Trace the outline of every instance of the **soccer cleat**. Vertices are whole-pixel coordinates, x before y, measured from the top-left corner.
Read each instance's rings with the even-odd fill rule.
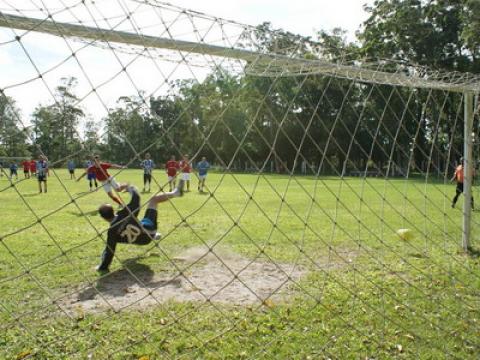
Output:
[[[107,268],[102,268],[99,264],[95,269],[99,274],[100,275],[104,275],[108,273],[109,273],[109,269]]]

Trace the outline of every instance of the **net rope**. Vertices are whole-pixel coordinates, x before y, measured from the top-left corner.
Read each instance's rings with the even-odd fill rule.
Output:
[[[36,314],[59,314],[62,321],[78,322],[78,316],[61,301],[90,290],[106,307],[91,320],[90,326],[112,325],[109,309],[117,316],[127,313],[148,298],[167,313],[167,324],[144,329],[125,345],[107,349],[107,357],[121,356],[146,342],[167,358],[187,357],[202,349],[214,349],[228,334],[242,328],[245,318],[238,319],[229,307],[215,299],[236,281],[253,296],[252,314],[268,310],[272,317],[283,317],[283,307],[272,305],[286,287],[305,304],[303,317],[307,318],[320,308],[326,312],[333,311],[323,296],[334,283],[346,294],[347,313],[359,305],[367,312],[383,318],[382,336],[389,332],[388,324],[415,338],[414,347],[428,346],[450,357],[455,357],[455,350],[440,346],[432,338],[449,334],[449,327],[439,319],[430,317],[389,288],[390,277],[433,305],[431,290],[408,273],[397,272],[396,260],[418,277],[434,283],[438,274],[446,275],[452,283],[443,286],[470,286],[454,271],[464,271],[477,279],[479,275],[452,250],[462,229],[457,217],[448,212],[451,189],[445,188],[451,169],[433,158],[444,151],[436,140],[441,135],[445,111],[453,112],[453,130],[462,122],[463,100],[456,90],[478,91],[478,77],[468,74],[431,72],[422,68],[398,64],[392,73],[392,62],[381,61],[358,64],[332,64],[321,61],[301,61],[294,56],[301,50],[296,47],[283,48],[278,55],[255,48],[255,28],[155,1],[106,1],[120,13],[106,17],[102,2],[69,2],[61,0],[52,8],[42,1],[30,1],[30,7],[17,8],[5,0],[0,7],[1,25],[11,27],[11,39],[1,40],[0,46],[19,46],[36,73],[33,77],[0,84],[2,99],[39,81],[57,106],[55,91],[46,79],[72,60],[87,89],[72,106],[83,106],[94,97],[107,118],[114,113],[100,92],[122,76],[139,101],[132,112],[150,108],[147,100],[166,91],[172,99],[177,95],[175,82],[182,67],[194,84],[202,84],[207,69],[221,76],[248,76],[267,80],[264,94],[259,94],[257,110],[248,120],[244,133],[239,138],[227,119],[228,111],[242,104],[242,86],[238,86],[222,110],[215,114],[209,129],[194,128],[194,137],[201,143],[190,150],[194,159],[207,150],[220,168],[215,186],[206,188],[209,195],[188,213],[174,199],[168,203],[177,218],[160,242],[156,241],[135,252],[138,259],[144,259],[155,249],[170,267],[173,274],[165,283],[152,288],[129,262],[132,256],[120,247],[115,254],[116,263],[147,293],[126,304],[115,305],[99,284],[113,278],[115,272],[98,277],[80,272],[76,283],[61,294],[42,282],[43,270],[60,262],[68,265],[67,274],[73,273],[81,260],[73,253],[99,241],[105,244],[107,228],[92,220],[81,201],[98,195],[97,191],[74,194],[57,166],[69,159],[87,154],[90,150],[84,147],[50,162],[52,173],[67,201],[41,214],[21,190],[28,179],[14,180],[9,178],[0,195],[13,191],[33,218],[32,222],[1,234],[0,241],[4,250],[22,269],[19,273],[1,277],[0,284],[10,289],[27,277],[45,298],[39,303],[18,304],[2,300],[2,330],[18,326],[39,349],[55,357],[62,343],[80,334],[95,344],[95,337],[89,328],[78,327],[77,331],[48,341],[39,336],[39,329],[29,320]],[[42,70],[24,40],[48,23],[60,34],[67,51],[64,58]],[[125,134],[116,134],[133,154],[125,166],[135,166],[145,153],[164,142],[178,155],[185,153],[173,134],[184,117],[192,117],[194,100],[181,104],[182,109],[171,124],[149,144],[138,149]],[[72,204],[94,235],[70,247],[49,229],[48,222]],[[43,258],[35,264],[24,264],[20,248],[11,241],[38,226],[59,252],[56,256]],[[229,274],[229,280],[216,289],[197,289],[191,274],[211,255]],[[172,308],[155,292],[181,278],[202,297],[183,310]],[[81,55],[93,47],[109,54],[121,68],[99,83],[92,79]],[[122,39],[76,38],[63,24],[65,19],[89,32],[90,28],[127,31],[144,39],[145,46],[121,45]],[[184,227],[194,238],[193,244],[201,244],[206,251],[188,265],[179,265],[167,247]],[[266,294],[259,294],[241,275],[259,261],[281,274],[283,280]],[[233,268],[220,249],[237,230],[254,251],[241,266]],[[196,216],[208,211],[208,207],[217,207],[228,224],[216,238],[206,239],[196,227]],[[173,355],[150,338],[161,333],[166,339],[170,330],[185,333],[195,342],[181,354]],[[298,100],[319,75],[327,79],[316,100],[303,98],[312,114],[304,124],[295,109]],[[190,328],[188,318],[203,311],[227,323],[211,333],[200,334]],[[144,93],[137,82],[135,64],[146,59],[159,78],[159,85]],[[430,336],[410,328],[401,317],[394,317],[385,310],[392,301],[409,315],[429,324],[434,333]],[[198,44],[188,51],[183,47],[163,51],[150,46],[150,33],[161,27],[158,37],[178,41],[190,41]],[[425,242],[403,241],[400,246],[387,239],[398,229],[398,221],[388,222],[391,214],[420,236]],[[233,212],[224,203],[221,186],[230,180],[247,200]],[[253,61],[209,53],[204,46],[215,44],[231,49],[255,52]],[[236,150],[227,160],[213,144],[217,128],[223,128]],[[379,153],[388,161],[386,168],[373,164],[375,173],[383,182],[368,177],[370,163],[363,168],[351,158],[355,152],[369,161]],[[252,233],[242,220],[255,213],[269,226],[263,239]],[[405,124],[409,118],[417,118],[411,108],[419,88],[426,94],[420,117],[412,130]],[[378,308],[358,294],[357,282],[368,285],[382,297]],[[308,238],[312,235],[327,252],[325,263],[320,263],[309,252]],[[260,341],[254,337],[249,339],[256,346],[249,358],[264,357],[275,340]],[[242,180],[245,176],[236,172],[236,160],[243,158],[255,177],[250,188]],[[288,267],[276,253],[286,250],[270,246],[279,235],[293,253]],[[12,21],[12,15],[32,16],[41,22],[21,34],[17,29],[25,25]],[[341,328],[316,350],[327,357],[336,357],[328,348],[343,337]],[[363,337],[363,331],[354,320],[337,310],[336,315],[343,326]],[[260,162],[246,145],[253,135],[268,151]],[[268,168],[275,161],[285,172],[284,190],[279,189]],[[415,146],[427,121],[432,123],[429,149]],[[295,171],[303,163],[314,179],[313,192]],[[335,243],[339,236],[346,238],[361,260],[357,261]],[[292,274],[300,269],[320,276],[318,287]],[[391,175],[391,168],[403,169],[398,157],[408,160],[403,185]],[[294,150],[293,165],[286,162],[277,144],[282,140]],[[306,213],[297,210],[290,192],[291,188],[299,189],[299,196],[306,201]],[[147,9],[155,14],[155,24],[139,26],[135,16],[144,15]],[[451,135],[444,164],[459,157]],[[301,151],[308,143],[320,157],[317,166]],[[296,92],[287,99],[281,91],[285,78],[293,82]],[[313,226],[319,213],[332,227],[326,233]],[[381,270],[377,279],[365,271],[364,262],[373,263]],[[310,131],[318,126],[329,136],[323,145]],[[476,306],[475,299],[456,298],[458,306],[470,309]],[[266,208],[261,200],[267,191],[278,204],[272,209]],[[284,221],[285,213],[301,228],[300,233],[291,232]],[[302,132],[299,142],[286,129],[290,121]],[[268,117],[272,132],[269,138],[260,126],[262,117]],[[330,125],[319,114],[324,108],[335,112]],[[447,313],[453,312],[453,305],[438,301],[435,306]],[[411,139],[412,148],[407,149],[397,145],[401,136]],[[380,212],[368,200],[368,193],[381,199]],[[416,203],[406,194],[413,191],[421,194],[424,203]],[[421,267],[409,251],[429,262],[428,270]],[[384,102],[382,114],[368,104],[379,99]],[[333,209],[322,206],[322,195],[334,199]],[[415,152],[419,152],[427,166],[413,165]],[[152,181],[161,190],[168,184],[155,174]],[[357,119],[353,127],[342,118],[350,111]],[[477,322],[466,314],[459,319],[477,329]],[[334,148],[345,164],[336,164],[330,153]],[[423,229],[406,211],[412,211],[423,219]],[[359,140],[360,133],[368,136],[371,146],[366,148]],[[430,182],[431,170],[441,175],[442,182]],[[351,193],[358,209],[351,206],[342,196]],[[424,183],[410,182],[410,172],[415,172]],[[379,348],[384,347],[382,338],[368,337]],[[360,107],[355,93],[361,90],[366,92]],[[79,350],[72,349],[63,356],[83,356]],[[328,167],[337,183],[322,175]],[[350,174],[359,174],[360,190],[356,186]],[[346,144],[335,134],[342,131],[348,139]],[[468,339],[466,345],[476,348],[479,341]],[[396,114],[396,101],[403,105],[403,113]],[[30,126],[19,116],[17,120],[25,130]],[[113,175],[121,179],[128,172],[120,170]],[[345,278],[344,272],[352,275],[354,287]],[[286,324],[281,334],[299,325]],[[442,215],[441,219],[429,218],[431,211]],[[162,122],[161,115],[151,112],[149,116]],[[402,207],[388,196],[401,197]],[[431,107],[437,110],[437,118],[427,113]],[[372,221],[380,223],[379,232],[372,228]],[[165,63],[171,63],[171,71],[161,70]],[[433,230],[441,233],[441,239],[436,239]],[[373,129],[364,123],[373,119]],[[278,109],[272,98],[283,104]],[[441,207],[434,196],[443,198]],[[358,226],[354,232],[351,228],[350,221]],[[39,154],[50,155],[38,147]],[[110,135],[108,128],[100,137]],[[332,98],[332,91],[342,100]],[[38,146],[33,135],[30,142]]]

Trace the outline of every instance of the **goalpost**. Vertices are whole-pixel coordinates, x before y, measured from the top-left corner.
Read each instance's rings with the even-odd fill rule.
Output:
[[[19,334],[34,342],[40,356],[84,356],[92,349],[114,356],[140,356],[148,345],[164,356],[200,356],[237,331],[246,337],[259,309],[268,309],[275,320],[290,318],[290,302],[303,311],[297,322],[282,323],[280,331],[272,319],[269,330],[260,330],[266,320],[259,321],[252,344],[251,357],[273,356],[267,348],[279,339],[267,338],[274,329],[280,336],[313,326],[316,311],[336,314],[328,319],[343,331],[331,337],[328,320],[314,331],[330,334],[318,351],[328,357],[341,353],[337,345],[356,335],[376,353],[389,356],[383,340],[393,329],[416,342],[410,345],[411,356],[421,356],[427,348],[448,356],[456,350],[434,339],[449,337],[453,330],[438,314],[453,313],[451,322],[464,322],[475,329],[474,321],[466,316],[475,302],[466,293],[457,310],[436,286],[441,282],[449,295],[468,288],[468,276],[477,276],[457,248],[468,254],[475,242],[478,222],[472,209],[476,193],[473,181],[478,156],[474,150],[480,134],[475,101],[480,91],[480,77],[473,74],[445,73],[410,64],[364,59],[326,61],[321,44],[260,27],[252,27],[156,1],[114,0],[65,4],[59,0],[58,7],[32,4],[16,8],[6,3],[0,10],[0,49],[11,55],[19,69],[0,77],[0,98],[24,110],[8,113],[9,119],[30,134],[32,144],[54,164],[73,159],[80,162],[94,150],[104,158],[135,169],[148,151],[154,160],[153,181],[160,191],[168,183],[162,165],[173,156],[189,155],[196,164],[205,156],[211,164],[206,195],[193,192],[159,210],[159,225],[165,238],[144,247],[117,246],[114,271],[97,279],[89,272],[108,231],[93,215],[102,191],[78,192],[76,183],[68,182],[60,169],[52,168],[48,195],[40,201],[29,192],[31,179],[1,185],[0,194],[26,217],[0,231],[0,260],[13,268],[0,277],[0,283],[11,296],[0,305],[0,318],[15,329],[10,352],[27,346]],[[132,322],[137,330],[129,342],[96,348],[94,332],[105,325],[117,332],[120,321]],[[455,210],[455,188],[449,181],[462,156],[464,160],[462,211]],[[196,344],[167,350],[167,341],[151,340],[160,334],[170,340],[167,327]],[[114,177],[137,182],[140,172],[121,170]],[[371,331],[380,335],[366,338],[363,314],[376,322]],[[56,338],[42,335],[46,323],[66,333]],[[83,350],[61,346],[81,334]],[[47,241],[51,247],[33,257],[24,243],[41,248]],[[217,327],[211,328],[196,316],[203,311]],[[29,296],[21,302],[15,289]],[[403,346],[394,343],[394,351],[403,353]],[[72,237],[60,231],[72,227]],[[86,319],[90,327],[77,324]],[[193,191],[198,177],[193,175]]]

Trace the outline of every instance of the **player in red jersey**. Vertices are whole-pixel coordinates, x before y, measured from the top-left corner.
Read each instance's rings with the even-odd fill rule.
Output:
[[[90,172],[91,173],[95,173],[95,178],[101,182],[104,189],[112,200],[118,204],[122,206],[123,204],[121,200],[118,196],[113,193],[113,189],[118,192],[123,191],[129,184],[118,184],[112,176],[108,172],[108,168],[117,169],[125,169],[126,167],[119,165],[109,163],[105,162],[101,162],[98,155],[95,155],[93,159],[93,164],[88,167],[87,170],[76,180],[78,181]]]
[[[36,176],[36,162],[33,158],[30,162],[30,172],[32,176]]]
[[[170,187],[169,191],[172,191],[176,184],[176,178],[177,170],[179,169],[179,165],[177,161],[176,162],[175,157],[176,156],[172,155],[169,161],[167,161],[165,168],[166,168],[166,172],[168,177],[169,188]]]
[[[21,163],[22,165],[24,174],[24,178],[30,178],[30,162],[29,160],[25,160]]]
[[[189,192],[190,190],[190,180],[192,168],[190,163],[189,156],[185,154],[179,164],[179,166],[182,172],[182,179],[185,181],[186,185],[186,191]]]

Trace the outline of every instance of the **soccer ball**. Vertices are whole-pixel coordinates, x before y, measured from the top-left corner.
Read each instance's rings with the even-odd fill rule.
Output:
[[[408,241],[413,239],[413,234],[412,230],[408,229],[398,229],[396,232],[396,233],[400,238],[400,239]]]

